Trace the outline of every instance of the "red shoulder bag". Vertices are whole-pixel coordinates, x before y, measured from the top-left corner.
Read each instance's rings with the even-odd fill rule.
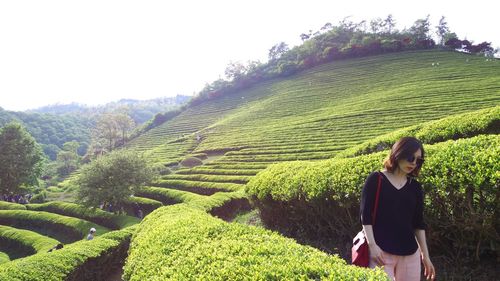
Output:
[[[370,258],[369,253],[369,249],[367,241],[363,229],[353,238],[353,244],[351,254],[352,252],[352,264],[357,266],[364,267],[368,267]],[[376,215],[378,204],[382,176],[379,171],[378,183],[374,206],[372,212],[372,226],[375,226]]]

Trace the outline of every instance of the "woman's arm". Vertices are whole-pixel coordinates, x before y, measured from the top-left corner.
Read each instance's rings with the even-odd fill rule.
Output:
[[[435,269],[430,259],[429,253],[427,245],[426,240],[425,230],[420,229],[416,229],[415,231],[415,235],[421,252],[421,257],[424,267],[424,275],[427,279],[428,280],[434,280],[435,278]]]
[[[365,237],[369,246],[369,252],[370,258],[371,258],[375,260],[377,264],[381,266],[385,264],[382,255],[382,251],[376,243],[374,237],[372,225],[363,225],[363,230],[365,234]]]

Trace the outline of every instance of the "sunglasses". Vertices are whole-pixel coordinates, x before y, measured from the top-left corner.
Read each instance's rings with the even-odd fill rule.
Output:
[[[410,155],[404,158],[404,159],[409,162],[412,163],[416,160],[416,164],[417,166],[421,166],[423,164],[425,160],[422,158],[418,158],[413,155]]]

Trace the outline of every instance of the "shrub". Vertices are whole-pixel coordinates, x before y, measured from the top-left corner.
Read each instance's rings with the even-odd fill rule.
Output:
[[[113,214],[96,208],[89,208],[73,203],[52,201],[42,204],[29,204],[25,206],[30,210],[43,211],[83,219],[106,227],[112,229],[120,229],[139,222],[139,220],[133,217]]]
[[[8,202],[2,201],[0,199],[0,210],[26,210],[26,206],[25,206],[21,204]]]
[[[188,157],[184,159],[179,163],[183,166],[192,168],[193,167],[198,166],[203,164],[202,160],[199,159],[195,157]]]
[[[0,210],[0,224],[7,225],[19,228],[32,230],[48,236],[53,237],[63,243],[70,243],[84,238],[90,228],[94,226],[97,230],[97,233],[101,234],[109,231],[109,229],[81,219],[40,211],[14,210]]]
[[[168,167],[163,164],[159,163],[156,164],[152,166],[154,167],[152,167],[155,173],[159,175],[168,175],[172,173],[172,170]]]
[[[315,249],[297,244],[293,239],[285,238],[280,235],[264,229],[237,224],[226,223],[205,213],[180,204],[161,208],[149,215],[143,222],[139,231],[134,238],[124,270],[123,280],[182,280],[187,279],[210,280],[267,280],[294,279],[298,280],[313,279],[336,280],[386,280],[386,276],[380,269],[370,270],[346,265],[345,261],[335,256],[331,256]]]
[[[484,109],[472,112],[448,117],[401,129],[378,137],[355,146],[337,154],[336,158],[351,157],[388,149],[400,138],[404,136],[413,136],[419,139],[424,143],[431,144],[451,139],[467,138],[481,134],[500,134],[500,106]]]
[[[117,231],[100,236],[90,241],[81,241],[68,245],[61,249],[48,253],[41,253],[0,265],[0,280],[10,280],[14,281],[35,280],[53,281],[72,280],[105,280],[111,272],[115,271],[123,266],[123,262],[127,252],[131,237],[136,228],[128,228],[123,230]]]
[[[39,234],[38,233],[26,230],[13,228],[12,227],[0,225],[0,249],[4,250],[7,248],[11,249],[11,254],[16,257],[20,257],[34,254],[38,252],[46,252],[54,246],[60,243],[56,240]]]
[[[40,193],[36,194],[30,199],[30,203],[41,203],[45,202],[45,201],[47,197],[47,192],[45,191],[41,191]]]
[[[137,216],[137,208],[141,209],[143,213],[143,217],[150,213],[154,210],[164,205],[159,201],[147,198],[133,196],[131,197],[130,197],[128,202],[125,203],[125,208],[128,214],[135,216]]]
[[[498,160],[500,153],[500,135],[483,136],[426,146],[427,156],[419,180],[427,194],[425,214],[430,229],[429,242],[434,252],[440,253],[461,258],[473,256],[477,259],[490,255],[498,255],[499,243],[498,235],[499,208],[498,185],[500,181],[500,164]],[[272,227],[280,229],[293,236],[317,239],[323,237],[338,240],[340,244],[347,242],[360,226],[359,219],[359,200],[362,186],[368,174],[373,171],[382,168],[381,163],[387,152],[382,152],[353,158],[339,159],[317,162],[301,162],[277,164],[260,173],[248,183],[246,191],[253,196],[261,212],[264,223]]]

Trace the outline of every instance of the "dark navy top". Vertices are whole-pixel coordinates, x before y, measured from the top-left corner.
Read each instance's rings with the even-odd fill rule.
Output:
[[[404,186],[399,190],[392,185],[383,173],[379,172],[374,172],[368,176],[362,191],[361,206],[361,219],[363,225],[372,225],[372,219],[371,215],[375,201],[379,173],[382,177],[381,186],[375,224],[373,230],[376,243],[382,250],[388,253],[396,255],[410,255],[415,253],[418,248],[418,246],[415,236],[415,229],[425,229],[426,226],[423,220],[423,192],[420,183],[413,179],[409,178]]]

